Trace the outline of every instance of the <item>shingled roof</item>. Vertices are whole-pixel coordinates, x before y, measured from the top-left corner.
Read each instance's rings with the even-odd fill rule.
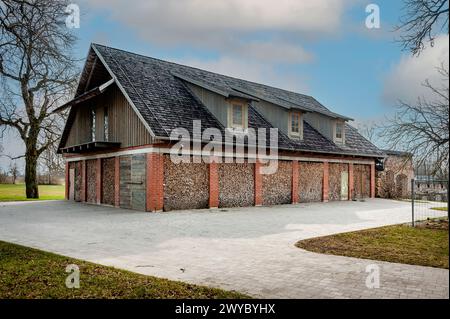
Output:
[[[224,131],[224,127],[195,96],[186,85],[186,80],[192,83],[198,82],[225,96],[267,101],[288,109],[292,108],[312,112],[317,112],[335,118],[348,119],[350,118],[332,112],[311,96],[296,93],[277,88],[170,62],[96,44],[92,44],[90,53],[87,61],[92,62],[94,55],[98,57],[108,70],[118,86],[121,87],[153,135],[158,138],[169,138],[171,130],[181,127],[186,128],[192,135],[192,124],[194,120],[200,120],[203,128],[214,127]],[[284,132],[278,131],[279,138],[278,143],[279,149],[325,153],[346,154],[368,156],[382,156],[382,152],[370,142],[365,139],[350,125],[345,125],[346,135],[346,146],[340,146],[327,139],[305,121],[302,141],[291,140]],[[249,128],[259,128],[263,127],[268,129],[273,127],[258,111],[254,106],[249,106],[249,112],[248,116]],[[80,84],[86,76],[89,71],[85,68],[81,77]],[[83,93],[81,86],[78,87],[77,96]]]

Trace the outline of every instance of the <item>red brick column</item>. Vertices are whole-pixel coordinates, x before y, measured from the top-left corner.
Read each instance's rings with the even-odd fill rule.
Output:
[[[69,198],[69,183],[70,185],[69,176],[69,162],[66,161],[65,166],[65,199],[68,200]]]
[[[209,171],[209,207],[212,208],[217,208],[219,205],[219,184],[218,167],[217,158],[212,156],[211,158],[210,156]]]
[[[293,160],[292,163],[292,193],[291,197],[292,199],[292,203],[294,204],[298,203],[299,199],[298,193],[298,189],[299,177],[298,179],[299,171],[299,167],[298,162],[297,160]]]
[[[255,206],[261,206],[262,204],[262,176],[260,172],[261,163],[257,160],[256,161],[254,165],[254,194],[255,198],[254,201]]]
[[[370,196],[371,198],[375,198],[375,163],[371,163],[370,166]]]
[[[98,158],[96,161],[96,202],[97,204],[101,204],[102,190],[102,163],[101,158]]]
[[[354,187],[354,178],[353,163],[349,163],[348,166],[348,200],[352,200],[353,199]]]
[[[114,179],[114,203],[115,207],[120,207],[120,156],[116,156],[115,159],[115,165],[114,174],[115,172]]]
[[[162,154],[154,153],[147,153],[147,162],[146,173],[147,177],[146,194],[146,210],[153,212],[160,211],[163,209],[164,201],[164,157]]]
[[[86,189],[87,185],[86,172],[87,167],[86,164],[86,160],[82,160],[81,163],[81,188],[80,192],[81,192],[80,196],[80,200],[83,202],[86,202]]]
[[[326,161],[324,161],[323,164],[323,202],[328,202],[329,198],[329,163]]]

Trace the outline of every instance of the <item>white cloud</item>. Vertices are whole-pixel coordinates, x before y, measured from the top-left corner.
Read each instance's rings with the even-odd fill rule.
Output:
[[[383,97],[387,103],[394,104],[400,100],[407,102],[414,102],[421,96],[425,97],[429,96],[430,91],[422,85],[425,80],[429,80],[432,83],[440,84],[441,78],[437,70],[443,62],[448,68],[449,58],[449,35],[443,35],[437,38],[433,47],[427,47],[418,57],[414,57],[408,54],[403,55],[398,64],[394,66],[386,78],[384,88]]]
[[[282,30],[287,31],[328,32],[333,31],[339,24],[344,0],[280,0],[276,1],[270,0],[210,0],[206,1],[202,0],[136,0],[132,3],[120,0],[89,0],[89,5],[100,6],[105,9],[110,9],[114,16],[130,25],[146,27],[152,26],[164,30],[188,30],[206,33],[224,30],[249,31],[265,31]],[[143,28],[142,32],[153,32],[157,30]]]
[[[169,46],[187,46],[215,51],[225,55],[231,55],[250,56],[261,61],[277,63],[291,63],[308,62],[312,59],[312,55],[304,50],[300,42],[302,38],[311,38],[318,34],[333,33],[339,28],[345,5],[349,0],[244,0],[136,0],[132,2],[120,0],[85,0],[85,7],[97,9],[108,12],[114,20],[118,21],[135,30],[140,37],[154,44]],[[287,33],[291,35],[288,40],[279,36]]]

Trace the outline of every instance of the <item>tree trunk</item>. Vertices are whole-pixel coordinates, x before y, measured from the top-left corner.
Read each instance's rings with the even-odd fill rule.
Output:
[[[38,157],[36,153],[37,153],[35,147],[30,150],[27,149],[25,156],[26,163],[25,168],[25,173],[26,195],[27,198],[35,198],[35,199],[39,198],[37,178],[36,174],[37,166],[37,161]]]

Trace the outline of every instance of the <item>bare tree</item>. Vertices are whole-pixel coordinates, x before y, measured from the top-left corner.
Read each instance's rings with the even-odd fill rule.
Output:
[[[379,128],[378,124],[374,121],[365,121],[367,122],[362,122],[358,123],[356,127],[359,133],[365,137],[366,139],[375,144],[378,140],[377,138],[379,134],[378,130]]]
[[[11,180],[12,184],[15,184],[16,182],[17,177],[19,173],[19,170],[16,162],[14,161],[12,161],[9,168],[9,173],[11,176]]]
[[[72,56],[71,52],[76,39],[69,28],[64,25],[65,11],[68,3],[64,0],[1,0],[0,8],[0,127],[3,131],[7,129],[16,130],[25,145],[25,172],[26,194],[27,198],[39,198],[36,176],[37,163],[40,156],[46,149],[57,141],[60,135],[62,119],[60,114],[56,114],[54,110],[68,95],[68,91],[73,87],[76,81],[76,61]]]
[[[432,173],[438,173],[448,166],[449,158],[449,76],[448,69],[442,65],[438,70],[442,77],[442,84],[439,86],[432,84],[427,80],[423,85],[432,92],[433,98],[429,98],[419,97],[415,104],[406,103],[401,101],[397,106],[397,111],[393,117],[388,119],[383,127],[381,135],[392,149],[401,149],[411,153],[414,156],[416,165],[421,165],[426,162],[433,163]]]
[[[57,145],[53,144],[44,151],[41,156],[40,161],[40,165],[42,168],[43,173],[47,174],[47,181],[46,181],[49,185],[53,184],[53,177],[62,174],[64,171],[64,161],[61,155],[57,154]]]
[[[8,182],[8,174],[6,172],[5,173],[1,167],[0,169],[0,184],[4,184]]]
[[[404,0],[404,14],[400,20],[400,25],[395,29],[404,32],[399,41],[402,43],[403,48],[412,52],[413,55],[418,55],[425,48],[426,42],[433,46],[436,36],[443,33],[449,33],[448,25],[449,17],[449,0]]]

